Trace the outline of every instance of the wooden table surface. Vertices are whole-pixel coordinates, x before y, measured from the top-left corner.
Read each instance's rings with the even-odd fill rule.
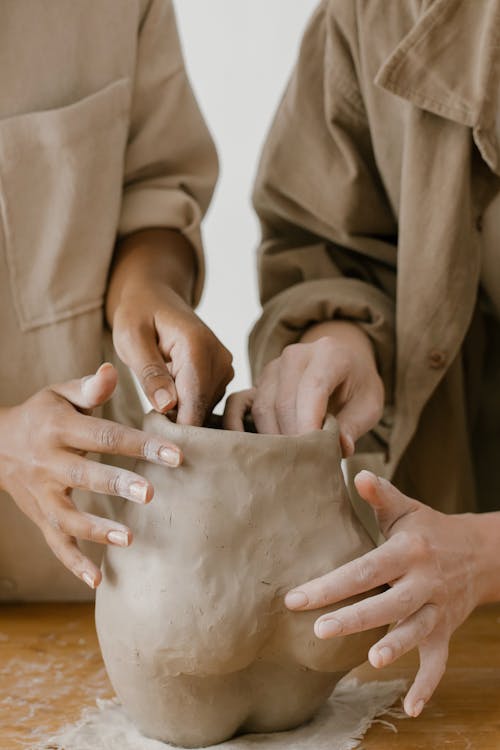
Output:
[[[100,656],[94,628],[92,606],[84,604],[26,605],[0,605],[0,750],[15,750],[34,747],[38,739],[77,719],[84,707],[95,705],[96,698],[113,696]],[[455,635],[452,643],[448,670],[430,704],[419,719],[392,720],[398,733],[381,724],[373,726],[362,743],[363,750],[435,750],[500,750],[500,604],[477,610]],[[356,671],[363,679],[391,679],[402,677],[410,679],[415,670],[416,657],[413,653],[393,667],[377,672],[366,665]]]

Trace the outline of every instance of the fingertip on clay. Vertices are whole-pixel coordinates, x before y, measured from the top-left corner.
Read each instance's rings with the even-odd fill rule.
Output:
[[[285,599],[285,605],[290,609],[294,610],[303,608],[308,605],[309,601],[305,593],[301,591],[291,591],[286,594]]]
[[[368,658],[371,665],[373,667],[376,669],[381,669],[392,661],[392,650],[388,647],[383,647],[381,648],[373,647],[368,654]]]
[[[172,468],[176,468],[180,466],[183,461],[183,455],[181,451],[168,447],[162,447],[159,451],[159,456],[161,461],[167,465]]]

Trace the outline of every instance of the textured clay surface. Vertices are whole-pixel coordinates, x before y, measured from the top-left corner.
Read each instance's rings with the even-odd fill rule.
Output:
[[[103,565],[104,578],[97,595],[96,617],[99,639],[109,676],[123,705],[145,735],[190,748],[218,743],[242,732],[265,732],[289,729],[307,721],[327,698],[342,675],[365,660],[369,648],[381,634],[379,630],[320,642],[313,634],[313,622],[322,612],[290,613],[283,604],[284,594],[292,587],[328,571],[368,551],[374,545],[351,509],[340,466],[337,424],[330,417],[323,430],[296,437],[262,435],[174,425],[158,413],[146,416],[144,430],[164,436],[182,447],[186,459],[182,467],[174,470],[141,462],[135,468],[155,485],[155,499],[146,507],[124,502],[120,519],[134,531],[134,543],[128,550],[108,547]]]

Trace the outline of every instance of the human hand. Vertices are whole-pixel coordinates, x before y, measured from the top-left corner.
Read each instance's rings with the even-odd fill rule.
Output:
[[[85,452],[92,452],[135,457],[172,467],[178,466],[183,459],[180,450],[174,445],[134,429],[91,416],[92,410],[108,400],[116,387],[117,374],[113,365],[105,364],[92,376],[59,384],[42,390],[18,406],[0,409],[0,488],[8,492],[21,510],[39,527],[52,551],[67,568],[94,589],[102,578],[97,566],[81,553],[76,540],[81,539],[127,547],[132,539],[132,532],[122,524],[79,511],[71,500],[72,488],[80,488],[109,495],[117,495],[139,503],[149,503],[154,493],[152,485],[138,474],[86,459]]]
[[[356,440],[376,425],[382,414],[384,403],[384,388],[377,370],[374,353],[369,339],[357,325],[340,321],[333,321],[315,326],[307,332],[300,343],[286,347],[280,357],[273,360],[264,369],[255,388],[231,395],[228,399],[225,412],[225,425],[227,429],[242,430],[244,414],[250,410],[258,432],[270,434],[299,434],[321,428],[327,411],[337,417],[343,456],[353,455]]]
[[[156,410],[163,413],[177,408],[177,422],[183,424],[202,425],[206,416],[223,396],[226,386],[233,376],[230,354],[207,326],[200,320],[189,306],[166,284],[158,282],[137,286],[134,293],[129,294],[115,312],[113,327],[113,339],[115,348],[119,356],[135,373],[145,393]]]
[[[121,360],[134,372],[153,407],[162,414],[177,408],[176,422],[184,424],[202,425],[206,416],[223,396],[227,385],[233,377],[232,356],[215,335],[201,320],[186,301],[190,296],[191,261],[192,249],[180,233],[167,230],[146,230],[123,240],[116,267],[111,276],[107,300],[107,317],[112,329],[114,346]]]
[[[379,668],[388,665],[415,647],[419,648],[420,667],[404,702],[405,712],[412,717],[418,716],[436,688],[446,668],[449,641],[452,634],[478,604],[486,600],[484,582],[492,575],[486,564],[476,515],[446,515],[402,494],[389,482],[363,470],[357,476],[355,481],[358,492],[374,508],[381,531],[388,540],[376,549],[326,575],[298,587],[287,594],[284,602],[292,610],[312,610],[342,601],[352,596],[370,591],[385,584],[391,587],[382,592],[318,618],[314,626],[315,634],[322,639],[359,632],[396,622],[396,626],[371,648],[368,657],[372,666]]]

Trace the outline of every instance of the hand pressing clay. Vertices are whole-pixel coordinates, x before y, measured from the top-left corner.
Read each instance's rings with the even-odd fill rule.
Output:
[[[380,630],[320,642],[313,633],[313,623],[322,611],[295,613],[287,611],[282,600],[289,589],[367,552],[374,545],[351,509],[341,470],[338,431],[335,421],[329,417],[323,430],[296,437],[263,435],[175,425],[157,413],[145,418],[144,430],[167,438],[183,448],[185,464],[174,471],[142,461],[135,469],[153,483],[156,495],[150,506],[123,504],[121,520],[134,530],[134,544],[126,551],[108,546],[103,565],[103,581],[97,592],[96,617],[99,639],[110,679],[127,712],[146,736],[185,747],[197,747],[225,741],[238,733],[279,731],[293,728],[310,719],[329,695],[342,675],[365,660],[369,648],[381,635]]]

